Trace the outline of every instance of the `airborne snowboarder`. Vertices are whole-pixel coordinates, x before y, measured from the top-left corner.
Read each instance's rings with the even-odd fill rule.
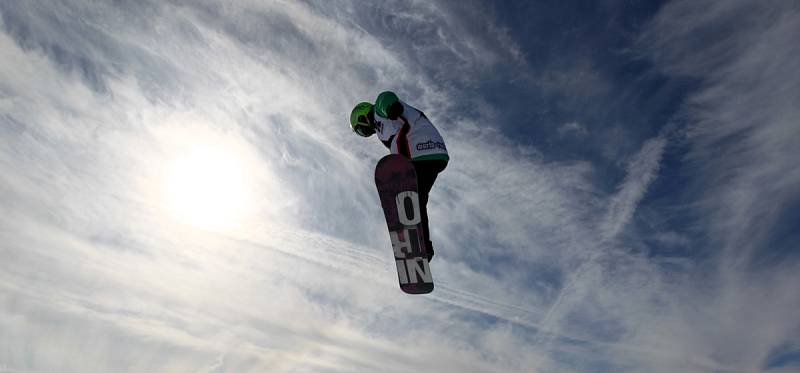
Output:
[[[391,154],[398,154],[409,160],[416,172],[421,220],[427,259],[430,260],[434,254],[430,234],[427,212],[428,195],[439,173],[445,169],[449,161],[449,157],[443,138],[423,112],[400,100],[396,94],[390,91],[386,91],[379,94],[374,104],[367,102],[361,102],[353,108],[350,118],[351,129],[360,136],[369,137],[376,133],[380,141],[389,149]]]

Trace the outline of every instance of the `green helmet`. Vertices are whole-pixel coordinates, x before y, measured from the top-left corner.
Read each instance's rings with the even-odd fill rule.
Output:
[[[399,98],[394,92],[390,91],[385,91],[380,93],[376,100],[375,105],[375,113],[381,117],[392,119],[396,119],[396,116],[390,115],[390,109],[394,103],[399,102]]]
[[[359,135],[364,137],[368,137],[375,133],[375,129],[369,114],[373,109],[373,105],[368,102],[361,102],[354,107],[351,113],[350,120],[351,129]]]

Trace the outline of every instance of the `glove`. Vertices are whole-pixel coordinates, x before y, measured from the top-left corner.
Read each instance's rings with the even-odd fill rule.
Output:
[[[403,106],[400,101],[395,101],[395,102],[391,104],[387,111],[387,118],[392,120],[396,120],[399,116],[403,114],[404,109]]]

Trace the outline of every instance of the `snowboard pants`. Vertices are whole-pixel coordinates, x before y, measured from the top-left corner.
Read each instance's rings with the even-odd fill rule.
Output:
[[[431,245],[429,225],[427,210],[428,197],[431,189],[439,173],[445,169],[448,163],[446,160],[424,160],[422,161],[411,161],[414,167],[417,175],[418,189],[418,193],[420,205],[422,223],[424,228],[423,234],[426,241],[429,246]]]

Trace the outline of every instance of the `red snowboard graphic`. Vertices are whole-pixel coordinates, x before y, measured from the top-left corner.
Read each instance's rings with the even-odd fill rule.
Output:
[[[423,294],[432,292],[434,287],[432,276],[426,254],[427,248],[423,237],[416,172],[412,164],[404,156],[391,154],[384,157],[378,162],[375,172],[375,179],[376,185],[385,216],[393,248],[400,286],[403,291],[410,294]]]

